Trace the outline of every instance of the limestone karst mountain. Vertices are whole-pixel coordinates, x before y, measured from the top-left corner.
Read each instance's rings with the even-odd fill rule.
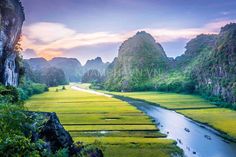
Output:
[[[80,80],[82,76],[82,66],[80,62],[75,58],[56,57],[54,58],[53,59],[49,61],[49,63],[51,66],[56,67],[63,70],[68,81],[71,82],[76,82],[80,81]]]
[[[215,96],[219,97],[227,102],[234,103],[236,102],[236,45],[236,23],[231,23],[221,28],[221,30],[216,40],[215,45],[211,53],[207,57],[202,59],[202,61],[197,68],[194,69],[193,73],[196,79],[196,87],[198,91]]]
[[[108,88],[113,88],[117,90],[134,90],[141,87],[147,81],[152,77],[160,72],[164,71],[168,69],[168,59],[161,45],[155,41],[155,39],[149,34],[143,31],[136,34],[136,35],[123,42],[119,49],[118,57],[115,61],[113,70],[110,70],[108,79],[107,84]]]
[[[30,68],[34,71],[37,70],[41,70],[50,66],[49,62],[45,59],[43,58],[30,58],[32,59],[27,59],[23,61],[26,62],[28,65],[29,63]]]
[[[56,57],[49,61],[43,58],[37,58],[25,59],[24,62],[29,65],[29,68],[34,72],[36,72],[45,71],[45,70],[50,68],[51,67],[55,67],[55,68],[63,70],[64,73],[67,81],[70,82],[76,82],[80,81],[82,74],[82,68],[81,64],[78,60],[74,58]],[[28,70],[27,69],[26,74],[27,75],[30,73],[27,73]]]
[[[101,75],[104,75],[107,67],[108,67],[109,63],[104,63],[101,58],[102,57],[97,57],[94,59],[88,60],[84,66],[83,67],[83,73],[85,73],[89,71],[90,70],[98,70],[96,71],[100,72]]]

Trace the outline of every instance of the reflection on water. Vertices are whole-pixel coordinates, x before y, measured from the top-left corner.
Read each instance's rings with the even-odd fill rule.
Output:
[[[220,137],[218,132],[205,126],[198,124],[178,113],[142,102],[133,100],[127,100],[132,104],[136,106],[139,109],[143,111],[155,120],[155,122],[158,126],[161,132],[167,134],[167,138],[173,139],[177,141],[177,145],[184,150],[186,156],[191,157],[236,157],[236,143],[233,143]]]

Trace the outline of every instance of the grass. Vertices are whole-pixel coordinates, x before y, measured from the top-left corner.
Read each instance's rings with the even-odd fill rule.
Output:
[[[71,136],[74,137],[144,137],[148,138],[153,137],[165,137],[167,136],[157,131],[148,130],[142,131],[133,130],[129,131],[118,131],[114,130],[112,131],[101,132],[97,131],[85,131],[77,132],[79,131],[73,132],[71,132]]]
[[[153,144],[126,144],[118,145],[112,144],[114,145],[108,145],[105,148],[106,151],[104,153],[105,157],[128,157],[166,157],[175,156],[176,152],[181,153],[173,144],[155,143],[151,143]],[[160,149],[155,149],[158,148]],[[121,151],[116,151],[119,150]],[[117,153],[114,153],[115,152]]]
[[[93,143],[99,141],[108,149],[104,149],[105,157],[113,157],[117,156],[122,157],[126,156],[135,157],[146,157],[153,156],[153,153],[156,153],[155,156],[165,157],[166,156],[170,156],[174,153],[177,153],[181,154],[181,150],[176,146],[174,141],[162,138],[166,136],[159,132],[157,127],[152,123],[150,118],[140,111],[126,102],[114,98],[78,91],[72,90],[68,85],[66,90],[60,90],[56,93],[56,89],[61,89],[61,87],[54,88],[50,88],[49,92],[33,96],[27,101],[25,106],[30,110],[33,111],[56,112],[65,129],[69,131],[75,141],[79,141],[87,143]],[[85,89],[86,85],[84,85]]]
[[[201,98],[200,96],[183,94],[170,93],[156,92],[134,92],[126,93],[112,92],[112,94],[117,95],[118,95],[139,99],[145,100],[149,102],[155,103],[165,108],[177,110],[178,109],[186,109],[205,108],[215,108],[216,106],[212,104],[208,101]]]
[[[204,123],[206,123],[215,128],[227,134],[235,139],[236,139],[236,112],[232,110],[228,109],[218,108],[217,109],[213,109],[195,110],[183,110],[177,111],[191,118],[201,122]]]
[[[119,130],[117,131],[126,130],[157,130],[155,126],[156,125],[150,124],[152,125],[126,125],[122,124],[118,125],[99,125],[94,124],[90,125],[64,125],[65,129],[69,131],[82,131],[80,130],[89,131],[93,130],[97,131],[101,131],[106,130],[106,131]]]
[[[236,141],[236,111],[231,110],[229,109],[219,108],[214,105],[210,102],[198,96],[193,95],[181,94],[172,93],[154,92],[132,92],[126,93],[114,92],[109,93],[111,94],[128,97],[142,100],[153,103],[164,108],[175,110],[180,113],[190,118],[199,122],[207,124],[212,127],[218,130],[227,134],[226,137],[231,139],[235,139]]]
[[[143,143],[150,144],[154,143],[161,144],[174,144],[176,143],[172,140],[165,139],[161,138],[150,138],[134,137],[77,137],[78,141],[84,141],[88,143],[92,143],[96,140],[103,142],[101,143],[114,144],[121,144],[126,143],[124,144],[131,143],[138,143],[145,144]]]

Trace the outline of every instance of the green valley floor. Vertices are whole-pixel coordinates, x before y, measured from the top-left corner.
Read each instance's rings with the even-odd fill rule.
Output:
[[[208,125],[212,127],[225,134],[222,135],[226,137],[227,138],[236,140],[236,111],[228,109],[223,108],[219,108],[208,101],[200,97],[201,96],[182,94],[171,93],[153,92],[131,92],[127,93],[115,92],[109,92],[110,94],[122,96],[149,102],[150,103],[154,105],[157,105],[161,107],[173,110],[182,114],[194,120]]]
[[[67,86],[65,91],[60,87],[50,88],[49,92],[33,96],[27,101],[25,105],[29,110],[33,111],[56,112],[65,129],[69,131],[75,141],[79,141],[90,144],[91,143],[102,145],[105,157],[154,157],[168,157],[174,154],[180,154],[183,152],[175,145],[175,141],[166,139],[164,135],[159,132],[157,127],[152,122],[150,118],[134,107],[127,103],[115,98],[74,90]]]

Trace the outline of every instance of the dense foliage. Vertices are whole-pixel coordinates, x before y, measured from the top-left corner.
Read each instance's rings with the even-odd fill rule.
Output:
[[[61,85],[65,85],[69,83],[66,80],[65,74],[64,74],[63,70],[53,67],[51,67],[46,69],[45,69],[42,71],[36,73],[36,78],[37,82],[45,84],[50,87],[55,86]]]
[[[37,132],[36,128],[33,124],[36,120],[27,115],[26,109],[24,108],[22,103],[20,102],[20,98],[16,88],[12,87],[5,87],[1,85],[0,88],[0,133],[1,131],[0,138],[0,156],[69,156],[65,152],[65,150],[60,150],[54,154],[49,150],[45,148],[45,141],[41,140],[32,141],[32,136],[33,131]]]
[[[33,95],[42,93],[48,91],[48,87],[44,84],[35,83],[30,81],[26,81],[18,87],[18,90],[20,97],[21,100],[25,100],[29,98],[29,97]]]

